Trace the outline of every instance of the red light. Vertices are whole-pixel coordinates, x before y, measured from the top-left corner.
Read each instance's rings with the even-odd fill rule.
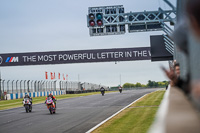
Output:
[[[90,26],[94,26],[95,24],[96,23],[92,20],[90,20],[89,23]]]
[[[97,24],[98,26],[102,26],[103,24],[101,20],[97,20]]]

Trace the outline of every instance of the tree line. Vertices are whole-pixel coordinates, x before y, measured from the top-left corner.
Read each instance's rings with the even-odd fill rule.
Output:
[[[147,84],[142,84],[138,82],[134,84],[132,83],[127,83],[123,84],[123,86],[121,87],[125,88],[129,88],[144,87],[151,87],[149,88],[158,87],[165,87],[170,83],[167,81],[160,81],[158,82],[149,80]]]

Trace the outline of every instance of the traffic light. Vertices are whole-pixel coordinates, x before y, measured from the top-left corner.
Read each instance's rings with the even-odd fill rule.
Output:
[[[103,26],[103,14],[101,13],[90,13],[88,16],[88,27],[98,27]]]
[[[103,15],[101,13],[97,13],[96,16],[97,20],[95,21],[97,21],[97,25],[100,26],[104,25],[103,24]]]
[[[125,23],[124,11],[124,7],[122,5],[118,5],[116,6],[107,6],[93,7],[89,7],[88,10],[87,21],[87,25],[89,29],[90,36],[94,36],[111,35],[123,34],[126,32],[125,28],[125,24],[122,23]],[[116,22],[120,22],[120,24],[115,24]]]
[[[94,22],[95,16],[92,12],[90,15],[89,13],[89,26],[93,26],[91,27],[95,26],[95,20]]]

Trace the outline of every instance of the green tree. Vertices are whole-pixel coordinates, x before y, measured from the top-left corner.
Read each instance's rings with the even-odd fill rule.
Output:
[[[147,86],[149,87],[153,87],[153,82],[150,80],[148,80],[148,82]]]
[[[137,87],[142,87],[142,84],[137,82],[135,85]]]
[[[145,86],[145,84],[142,84],[138,82],[135,84],[131,83],[127,83],[123,84],[123,88],[127,88],[142,87],[151,87],[149,88],[156,87],[163,87],[167,85],[168,85],[168,81],[157,81],[159,82],[148,80],[148,82]]]

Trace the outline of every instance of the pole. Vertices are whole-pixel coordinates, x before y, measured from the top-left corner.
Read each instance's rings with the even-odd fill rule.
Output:
[[[55,80],[54,83],[54,91],[56,91],[56,81],[58,80]]]
[[[17,85],[18,79],[16,82],[16,93],[18,93]]]
[[[4,84],[5,80],[2,80],[3,93],[5,92],[5,88],[4,90],[5,85]],[[4,94],[3,95],[4,97]]]
[[[29,84],[30,80],[28,80],[27,83],[28,92],[30,92]]]
[[[22,85],[21,84],[23,80],[21,80],[20,83],[20,93],[22,93]]]
[[[24,94],[26,91],[26,87],[25,86],[26,80],[24,80]]]
[[[14,79],[12,82],[12,95],[14,92],[13,85]]]
[[[60,91],[61,89],[61,80],[60,82]]]
[[[7,83],[7,92],[10,93],[9,86],[9,81],[11,80],[8,80]]]
[[[67,90],[67,80],[66,82],[66,92]]]
[[[120,75],[120,87],[121,85],[121,73]]]

